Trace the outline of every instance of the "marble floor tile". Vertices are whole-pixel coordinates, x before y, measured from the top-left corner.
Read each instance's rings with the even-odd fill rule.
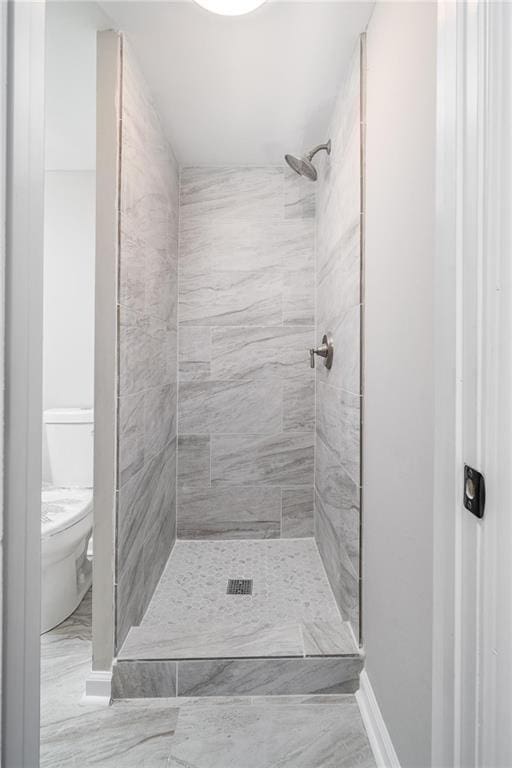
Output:
[[[244,625],[251,622],[282,623],[322,620],[327,621],[340,618],[314,539],[291,539],[218,541],[177,541],[141,626],[152,625],[173,624],[184,627],[204,622],[239,624]],[[251,596],[238,597],[226,594],[227,578],[253,578],[253,592]]]
[[[355,698],[351,695],[276,696],[147,698],[115,702],[112,706],[84,704],[82,700],[85,683],[91,664],[91,597],[89,593],[75,614],[61,625],[42,637],[41,764],[42,768],[79,768],[90,766],[101,768],[286,768],[376,768]]]
[[[175,738],[172,745],[169,766],[173,768],[373,768],[375,765],[357,706],[354,699],[345,702],[326,706],[288,705],[277,708],[255,705],[248,707],[216,707],[196,709],[192,707],[181,709]]]
[[[158,768],[168,766],[168,759],[178,718],[178,709],[165,700],[149,701],[145,698],[144,703],[137,701],[123,701],[101,709],[83,705],[75,712],[59,722],[41,728],[41,768],[65,768],[87,766],[97,766],[101,768]]]

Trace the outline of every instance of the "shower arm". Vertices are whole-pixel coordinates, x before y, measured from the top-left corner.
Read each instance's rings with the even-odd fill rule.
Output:
[[[331,139],[327,143],[321,144],[317,146],[312,150],[308,153],[307,158],[310,162],[316,154],[321,151],[325,150],[329,156],[331,152]]]

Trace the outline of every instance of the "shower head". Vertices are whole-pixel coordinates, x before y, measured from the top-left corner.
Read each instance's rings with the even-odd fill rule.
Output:
[[[285,159],[288,164],[298,175],[306,177],[313,181],[317,181],[317,171],[313,164],[306,157],[298,158],[292,155],[286,154]]]
[[[312,162],[313,157],[320,151],[325,150],[329,156],[331,152],[331,143],[330,139],[327,143],[319,145],[316,147],[306,155],[299,158],[289,154],[285,154],[285,160],[292,170],[296,172],[298,175],[306,177],[312,181],[316,181],[318,176],[317,171]]]

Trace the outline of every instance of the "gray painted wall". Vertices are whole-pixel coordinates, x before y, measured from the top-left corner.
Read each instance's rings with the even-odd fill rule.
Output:
[[[332,368],[328,370],[321,359],[317,359],[316,376],[315,525],[316,540],[334,594],[343,617],[351,622],[357,637],[359,631],[360,417],[361,217],[360,69],[361,65],[360,44],[357,44],[341,88],[328,132],[332,142],[332,156],[320,155],[317,198],[316,297],[317,310],[316,343],[320,343],[324,333],[332,332],[335,350]]]
[[[187,167],[181,171],[180,206],[179,305],[178,536],[184,538],[256,538],[312,536],[313,528],[314,375],[309,367],[307,350],[314,342],[314,241],[315,213],[313,185],[278,166],[217,168]]]
[[[121,139],[119,282],[118,481],[116,565],[116,584],[117,648],[121,645],[130,627],[140,622],[173,546],[176,528],[176,410],[177,388],[177,270],[178,248],[178,170],[174,157],[161,128],[160,122],[129,46],[124,41],[122,57],[122,116]]]
[[[432,658],[433,394],[433,267],[435,227],[435,161],[436,5],[432,3],[378,3],[368,29],[366,252],[364,475],[363,627],[368,675],[402,765],[408,768],[430,765]]]

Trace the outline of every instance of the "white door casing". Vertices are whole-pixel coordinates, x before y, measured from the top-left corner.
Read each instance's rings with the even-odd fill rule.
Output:
[[[439,3],[438,120],[438,251],[436,261],[436,440],[434,538],[434,629],[433,766],[507,768],[512,764],[512,737],[509,719],[512,706],[512,573],[510,551],[512,537],[507,486],[510,473],[511,445],[511,397],[510,354],[512,317],[510,261],[511,257],[510,209],[512,76],[510,50],[512,46],[512,6],[480,0],[472,3]],[[463,464],[467,462],[485,474],[487,487],[486,513],[481,522],[462,507]]]

